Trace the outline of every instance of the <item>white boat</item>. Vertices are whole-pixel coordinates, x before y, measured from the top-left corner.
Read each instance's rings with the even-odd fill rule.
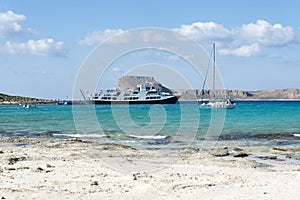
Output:
[[[23,107],[25,109],[29,109],[36,108],[36,104],[24,104]]]
[[[209,102],[203,102],[199,104],[200,108],[208,108],[225,109],[232,109],[235,107],[235,103],[230,100],[231,99],[223,100],[216,100],[215,89],[215,72],[216,68],[215,61],[216,61],[215,56],[215,42],[213,45],[213,82],[212,93],[213,93],[211,98],[210,98]],[[202,91],[204,90],[205,82],[205,80],[203,86]]]
[[[131,89],[125,90],[121,89],[111,90],[102,90],[96,93],[89,94],[86,98],[84,94],[83,95],[85,99],[94,104],[175,104],[178,100],[180,97],[179,95],[175,95],[165,92],[159,92],[151,83],[147,83],[145,84],[140,85],[135,89]]]
[[[235,107],[235,103],[231,102],[229,99],[225,101],[217,101],[213,102],[211,101],[207,103],[204,103],[200,104],[200,107],[203,108],[216,108],[231,109]]]

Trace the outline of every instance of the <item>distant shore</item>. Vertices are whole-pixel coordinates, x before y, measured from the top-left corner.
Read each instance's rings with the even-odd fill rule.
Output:
[[[261,90],[253,91],[231,90],[216,90],[216,98],[222,99],[226,99],[228,98],[234,101],[294,101],[300,101],[300,89],[282,89],[280,90]],[[83,103],[79,100],[71,101],[73,100],[55,100],[43,99],[27,97],[16,96],[12,96],[5,94],[0,94],[0,105],[16,105],[29,103],[34,104],[52,104],[65,101],[73,103],[73,102],[77,103],[78,102]],[[198,101],[202,100],[208,101],[210,97],[208,95],[212,92],[206,89],[203,93],[201,90],[173,90],[176,94],[180,94],[180,98],[179,101]]]
[[[235,102],[291,102],[295,101],[296,102],[300,101],[300,99],[231,99]],[[15,105],[34,104],[56,104],[60,101],[55,101],[49,100],[51,101],[44,101],[26,102],[0,102],[0,106],[3,105]],[[65,101],[68,103],[64,105],[82,105],[86,103],[83,101]],[[191,102],[191,103],[196,102],[205,101],[209,101],[209,99],[193,100],[180,100],[180,98],[178,102],[186,103]]]
[[[17,101],[8,101],[0,102],[0,105],[16,105],[31,104],[55,104],[56,102],[57,101],[47,100],[45,101],[26,101],[28,102],[19,101],[21,102]]]
[[[262,102],[267,101],[265,102],[270,102],[274,101],[274,102],[278,101],[280,102],[284,102],[288,101],[289,102],[296,101],[300,101],[300,99],[231,99],[235,102]],[[204,102],[211,100],[209,99],[199,99],[198,101],[196,100],[180,100],[179,98],[179,102],[193,102],[206,101]],[[225,98],[224,100],[226,100]]]
[[[14,96],[0,93],[0,105],[12,105],[29,104],[48,104],[55,103],[55,100],[42,99],[29,97],[18,96]]]

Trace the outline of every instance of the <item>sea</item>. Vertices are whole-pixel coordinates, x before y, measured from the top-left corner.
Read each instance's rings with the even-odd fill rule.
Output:
[[[168,105],[90,105],[69,105],[39,104],[35,108],[25,109],[20,105],[0,105],[0,138],[4,141],[8,138],[25,138],[43,140],[77,139],[102,143],[110,143],[126,145],[136,148],[182,148],[193,147],[202,148],[218,146],[257,147],[300,147],[300,101],[237,101],[235,109],[203,109],[198,106],[198,102],[180,102]]]

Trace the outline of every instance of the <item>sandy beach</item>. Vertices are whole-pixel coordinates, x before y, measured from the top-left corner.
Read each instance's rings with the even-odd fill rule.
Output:
[[[99,144],[92,142],[85,142],[77,139],[67,140],[40,141],[36,140],[21,139],[17,140],[2,140],[0,148],[0,199],[7,199],[284,199],[299,199],[300,193],[299,186],[300,180],[299,149],[283,149],[279,148],[259,149],[222,148],[206,150],[192,149],[172,150],[168,149],[152,150],[138,150],[125,146],[113,144]],[[21,145],[28,141],[31,145]]]

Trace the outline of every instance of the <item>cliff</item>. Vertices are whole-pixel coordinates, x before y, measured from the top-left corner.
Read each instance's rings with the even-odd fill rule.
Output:
[[[252,91],[230,90],[216,90],[216,95],[215,93],[216,98],[228,98],[236,100],[300,100],[300,89],[283,89],[279,90],[266,90]],[[192,100],[196,98],[199,99],[203,98],[204,99],[209,99],[209,98],[211,91],[209,90],[205,90],[203,95],[201,95],[201,90],[177,90],[177,92],[183,94],[181,99],[179,100]]]
[[[276,100],[283,99],[292,100],[296,100],[300,99],[300,89],[282,89],[280,90],[263,90],[253,91],[231,90],[216,90],[215,94],[216,98],[228,98],[236,100],[268,100],[272,99]],[[119,87],[128,89],[129,88],[134,88],[138,85],[148,82],[153,84],[160,91],[165,92],[176,93],[181,95],[180,101],[192,101],[203,98],[204,99],[209,99],[211,92],[210,90],[205,90],[201,96],[201,90],[196,89],[196,90],[183,89],[177,90],[172,90],[163,86],[162,84],[156,81],[153,77],[141,76],[123,76],[119,78],[118,83],[117,83]]]
[[[171,93],[174,92],[170,89],[164,86],[160,83],[155,80],[154,77],[142,76],[124,76],[120,77],[117,83],[118,86],[124,89],[131,89],[135,88],[139,85],[147,83],[150,83],[161,92],[167,92]]]

